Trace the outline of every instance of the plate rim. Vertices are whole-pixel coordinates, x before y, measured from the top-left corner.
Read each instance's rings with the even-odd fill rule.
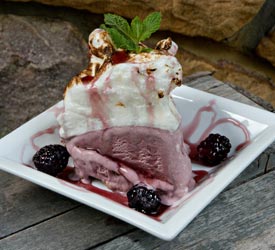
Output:
[[[180,86],[178,90],[173,92],[172,97],[182,96],[181,92],[187,89],[193,93],[198,93],[205,96],[209,99],[216,99],[219,103],[238,104],[241,110],[248,109],[265,115],[265,117],[272,118],[260,123],[268,125],[257,136],[256,141],[259,145],[256,150],[251,150],[255,144],[251,143],[241,150],[242,154],[246,156],[244,161],[237,157],[227,162],[226,167],[218,171],[214,181],[197,192],[189,201],[194,203],[197,199],[201,199],[205,192],[217,185],[219,186],[211,196],[207,196],[203,204],[190,211],[193,215],[188,214],[187,219],[181,220],[181,218],[186,212],[186,208],[183,206],[172,216],[166,222],[160,222],[150,217],[104,197],[103,204],[98,205],[97,200],[98,195],[102,201],[101,195],[89,192],[91,200],[83,199],[79,193],[83,194],[83,191],[76,190],[69,186],[65,186],[60,183],[60,179],[51,176],[8,159],[0,155],[0,169],[14,175],[36,184],[74,200],[110,215],[135,226],[163,240],[171,240],[177,236],[207,205],[223,191],[225,187],[229,185],[239,174],[275,140],[275,134],[270,132],[275,130],[275,113],[256,107],[213,94],[187,86]],[[0,139],[0,144],[8,142],[9,138],[20,131],[23,127],[33,122],[34,119],[39,119],[44,113],[49,111],[53,107],[60,104],[61,100],[54,105],[31,119]],[[229,170],[233,172],[233,176],[231,172],[230,178],[225,178],[226,182],[221,188],[219,182]],[[240,168],[234,168],[234,164],[239,164],[239,161],[243,161]],[[23,166],[26,168],[21,172],[17,170]],[[250,118],[240,112],[239,113],[233,112],[248,118]],[[251,158],[251,151],[255,152]],[[118,209],[109,209],[113,206]],[[254,120],[259,122],[259,117]],[[104,204],[109,204],[106,208]],[[126,217],[124,212],[122,211],[126,211]],[[54,186],[51,185],[55,182]]]

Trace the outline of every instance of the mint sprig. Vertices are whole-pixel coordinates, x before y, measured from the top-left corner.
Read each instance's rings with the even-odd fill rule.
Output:
[[[116,48],[121,48],[130,51],[138,53],[149,50],[150,49],[145,47],[140,43],[147,39],[155,32],[159,29],[161,21],[161,12],[153,12],[146,17],[143,21],[138,17],[136,17],[131,21],[130,25],[127,20],[120,16],[113,14],[104,14],[104,20],[105,24],[102,24],[100,27],[108,32]]]

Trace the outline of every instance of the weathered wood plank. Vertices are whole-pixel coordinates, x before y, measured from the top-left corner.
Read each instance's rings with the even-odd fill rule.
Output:
[[[174,249],[224,249],[274,249],[275,243],[275,186],[274,182],[275,176],[275,170],[263,176],[257,178],[238,187],[227,191],[218,196],[186,229],[182,231],[179,236],[169,243],[158,239],[140,230],[138,230],[122,236],[98,247],[96,249],[102,249],[106,250],[113,249]]]
[[[11,250],[33,250],[31,249],[40,250],[50,249],[67,250],[74,250],[76,249],[81,250],[99,244],[130,231],[134,227],[105,214],[95,210],[86,206],[82,206],[56,217],[51,219],[5,238],[0,241],[0,249]]]
[[[254,95],[246,90],[241,88],[241,87],[234,85],[230,83],[226,83],[238,92],[243,95],[247,97],[264,108],[265,109],[272,112],[275,112],[275,110],[272,104],[265,100],[259,97]]]
[[[186,84],[187,86],[195,88],[210,93],[230,99],[236,101],[250,105],[255,107],[259,107],[260,108],[261,106],[257,104],[252,100],[242,94],[234,89],[229,85],[218,80],[209,75],[207,76],[202,77],[192,80],[194,81],[188,82]]]
[[[231,189],[233,187],[237,186],[258,176],[265,174],[265,173],[270,171],[275,170],[275,142],[274,142],[258,157],[245,169],[245,171],[240,174],[227,188],[227,189]]]
[[[0,241],[0,249],[33,249],[44,249],[45,245],[49,245],[49,249],[53,248],[60,249],[86,249],[110,240],[115,237],[133,230],[133,234],[129,233],[126,237],[133,237],[131,244],[125,247],[116,243],[115,248],[120,246],[124,249],[131,247],[131,249],[148,249],[143,247],[162,247],[159,240],[139,230],[135,229],[131,226],[119,221],[85,206],[81,206],[68,199],[23,180],[8,174],[0,173],[0,188],[5,191],[0,194],[0,233],[5,236],[14,233]],[[210,76],[206,76],[188,83],[188,85],[208,92],[246,103],[253,106],[257,106],[253,101],[245,97],[226,84],[216,80]],[[275,168],[274,144],[253,164],[229,187],[231,189],[266,172]],[[115,220],[114,225],[105,225],[105,221]],[[113,249],[112,245],[106,244],[107,249]],[[37,239],[33,241],[27,241],[26,238]],[[145,240],[139,241],[139,235]],[[158,243],[154,244],[146,241],[146,240]],[[137,240],[137,244],[133,244],[135,240]],[[178,242],[178,237],[177,239],[172,242]],[[215,233],[213,228],[211,233]],[[94,235],[90,234],[94,231]]]
[[[79,206],[79,203],[73,201],[41,187],[7,173],[0,171],[0,191],[1,189],[0,198],[0,239],[8,235],[23,229],[46,219],[48,219],[59,214]]]
[[[262,108],[259,104],[255,103],[252,96],[249,98],[245,96],[241,93],[236,91],[236,88],[234,88],[230,85],[217,80],[209,75],[202,76],[204,77],[195,78],[191,81],[185,82],[188,86],[220,96],[236,101],[250,105],[255,107]],[[274,159],[275,157],[275,141],[270,147],[258,157],[244,172],[229,185],[227,189],[229,189],[235,186],[245,182],[274,169],[275,169]],[[268,104],[263,103],[265,107]]]

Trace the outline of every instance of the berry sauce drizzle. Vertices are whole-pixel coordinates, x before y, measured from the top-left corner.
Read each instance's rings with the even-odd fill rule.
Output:
[[[44,130],[38,132],[31,136],[30,140],[31,142],[31,144],[34,150],[37,151],[41,148],[35,144],[35,139],[36,139],[44,135],[49,134],[54,134],[56,129],[59,129],[59,126],[57,125],[52,127],[51,127]]]
[[[123,205],[128,206],[128,204],[127,197],[124,196],[118,193],[112,192],[113,191],[104,190],[95,186],[92,182],[89,184],[82,183],[80,180],[72,180],[72,178],[70,178],[70,175],[74,174],[74,168],[68,166],[64,171],[56,176],[60,179],[65,181],[67,181],[62,183],[66,185],[66,183],[67,182],[71,183],[77,186],[76,188],[79,190],[78,187],[81,187],[87,190],[109,199],[113,201],[117,202]],[[70,187],[72,187],[71,184]]]
[[[94,78],[94,77],[88,75],[86,76],[81,78],[82,83],[85,85],[89,84]]]
[[[124,51],[117,51],[112,55],[111,60],[111,61],[113,65],[125,62],[129,59],[129,56],[127,52],[123,50]]]
[[[63,185],[68,186],[77,190],[85,192],[85,191],[92,192],[113,201],[118,203],[124,206],[128,207],[128,202],[127,197],[121,194],[106,190],[100,188],[95,186],[92,181],[88,184],[83,183],[79,180],[72,180],[71,176],[74,174],[74,168],[69,166],[67,166],[67,167],[62,173],[58,174],[57,178],[58,178]],[[170,207],[162,204],[161,205],[157,213],[158,214],[149,215],[151,218],[157,221],[162,221],[161,217],[165,213],[170,209]],[[202,181],[208,176],[208,172],[203,170],[195,170],[193,171],[194,177],[195,182],[198,184]],[[68,183],[72,184],[74,185],[68,185]]]
[[[65,111],[65,107],[63,105],[61,106],[56,105],[50,109],[49,112],[53,112],[55,117],[57,118],[59,115],[60,114],[64,112]]]
[[[95,118],[97,118],[102,122],[103,128],[107,128],[108,126],[108,122],[107,124],[108,119],[108,115],[104,108],[105,106],[105,101],[98,91],[98,89],[96,86],[92,86],[89,90],[90,96],[91,107],[93,107],[91,116]]]
[[[201,107],[197,112],[195,116],[191,122],[186,126],[184,128],[184,138],[185,142],[189,145],[191,151],[189,155],[191,159],[194,159],[196,154],[197,147],[201,141],[205,139],[218,125],[223,124],[231,124],[237,127],[243,132],[245,137],[245,141],[237,145],[235,150],[238,151],[245,146],[250,142],[250,136],[249,132],[245,126],[237,120],[230,117],[231,118],[224,118],[216,119],[217,115],[217,113],[213,106],[216,104],[216,100],[211,100],[208,105]],[[204,131],[200,137],[196,142],[191,142],[190,139],[197,129],[201,121],[202,114],[203,112],[207,112],[213,114],[211,121],[207,128]]]
[[[88,87],[89,99],[91,104],[92,110],[91,117],[96,118],[102,123],[103,129],[110,127],[108,123],[109,119],[109,115],[107,110],[106,109],[106,103],[108,103],[108,95],[103,94],[98,91],[100,91],[97,86],[93,85],[89,86]],[[110,76],[112,73],[112,69],[109,75],[105,78],[104,85],[104,91],[106,91],[111,88],[110,83]]]
[[[193,177],[196,183],[198,184],[202,181],[209,175],[208,171],[202,170],[193,170],[194,177]]]
[[[156,82],[154,77],[152,73],[151,75],[151,71],[147,71],[148,76],[146,79],[146,87],[145,92],[142,88],[138,83],[139,82],[135,79],[138,79],[140,72],[138,66],[135,71],[134,69],[132,73],[133,82],[138,90],[140,95],[142,96],[145,102],[150,124],[153,125],[154,123],[155,116],[154,115],[154,110],[153,106],[151,102],[151,97],[149,93],[156,92]]]
[[[249,143],[250,139],[249,133],[246,127],[238,121],[232,118],[226,118],[216,119],[217,113],[214,109],[215,100],[213,100],[208,103],[210,104],[200,108],[193,119],[188,125],[184,127],[184,135],[185,141],[190,147],[191,151],[190,156],[194,163],[193,155],[194,156],[196,148],[200,141],[207,137],[212,130],[217,126],[225,123],[232,124],[242,130],[245,136],[245,141],[236,146],[236,150],[238,151]],[[101,196],[128,207],[127,197],[121,194],[106,190],[100,188],[96,186],[92,182],[88,184],[83,183],[79,180],[73,180],[72,176],[74,172],[74,168],[68,166],[64,171],[57,176],[60,181],[63,185],[67,185],[76,189],[85,192],[85,190],[95,193]],[[201,117],[203,112],[208,112],[213,114],[210,124],[204,131],[198,141],[194,143],[190,143],[190,139],[197,129],[201,121]],[[46,134],[54,134],[55,130],[59,128],[59,126],[54,126],[52,127],[38,132],[34,134],[31,138],[31,144],[34,150],[38,150],[41,148],[35,143],[35,139]],[[207,179],[210,175],[209,171],[201,170],[193,170],[193,177],[198,186]],[[160,221],[163,214],[171,208],[163,205],[162,205],[159,211],[156,215],[151,215],[149,216],[155,220]],[[93,114],[98,116],[102,121],[102,115],[101,102],[104,100],[95,100],[95,106],[99,108],[93,110],[101,110],[101,113]],[[63,108],[55,108],[49,111],[54,112],[56,117],[62,112]],[[96,89],[91,89],[90,92],[96,92]],[[153,88],[154,86],[149,84],[148,87]]]
[[[118,203],[127,207],[128,207],[128,202],[127,197],[119,193],[116,193],[111,191],[105,190],[95,186],[91,180],[91,183],[87,184],[84,183],[79,180],[72,180],[71,176],[74,174],[74,168],[69,166],[67,166],[65,170],[59,174],[58,175],[57,177],[63,185],[68,186],[77,190],[85,192],[86,190],[90,192],[92,192],[108,199]],[[152,215],[148,215],[153,219],[159,221],[161,221],[161,216],[166,212],[169,207],[164,205],[161,205],[157,214]],[[68,185],[68,183],[74,184],[72,185]]]

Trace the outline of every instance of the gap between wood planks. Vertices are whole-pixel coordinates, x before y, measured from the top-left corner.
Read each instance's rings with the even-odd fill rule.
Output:
[[[224,190],[223,193],[238,187],[239,186],[243,184],[251,181],[255,179],[260,177],[266,173],[274,171],[275,166],[274,161],[275,163],[275,143],[272,144],[267,150],[258,157],[256,161],[254,161],[254,164],[256,164],[256,168],[261,168],[261,171],[253,176],[253,175],[248,178],[244,178],[243,181],[236,182],[236,185],[229,186],[228,189]],[[68,212],[83,206],[84,205],[80,204],[70,209],[69,209],[56,214],[48,218],[42,220],[19,230],[3,237],[3,238],[0,239],[8,238],[10,236],[18,233],[32,227],[46,222],[54,218],[62,215],[68,213]],[[137,228],[133,228],[135,229],[131,229],[126,232],[109,239],[97,244],[87,249],[93,249],[102,245],[106,244],[111,241],[124,235],[127,235],[138,230]],[[201,78],[203,76],[207,76],[211,75],[211,71],[209,74],[209,72],[195,77],[188,81],[193,81],[197,78]],[[213,86],[208,89],[214,89],[218,87],[218,85],[213,85]],[[250,99],[254,102],[256,102],[254,100],[248,97]],[[235,90],[239,93],[241,91]],[[233,87],[231,86],[227,84],[227,86]],[[241,94],[245,96],[242,92]]]
[[[32,227],[43,223],[54,218],[64,214],[70,211],[78,208],[82,206],[82,204],[79,204],[69,209],[56,214],[40,221],[29,225],[16,231],[6,235],[2,237],[0,237],[0,240],[7,238],[16,234],[27,229]],[[53,192],[52,190],[51,192]]]

